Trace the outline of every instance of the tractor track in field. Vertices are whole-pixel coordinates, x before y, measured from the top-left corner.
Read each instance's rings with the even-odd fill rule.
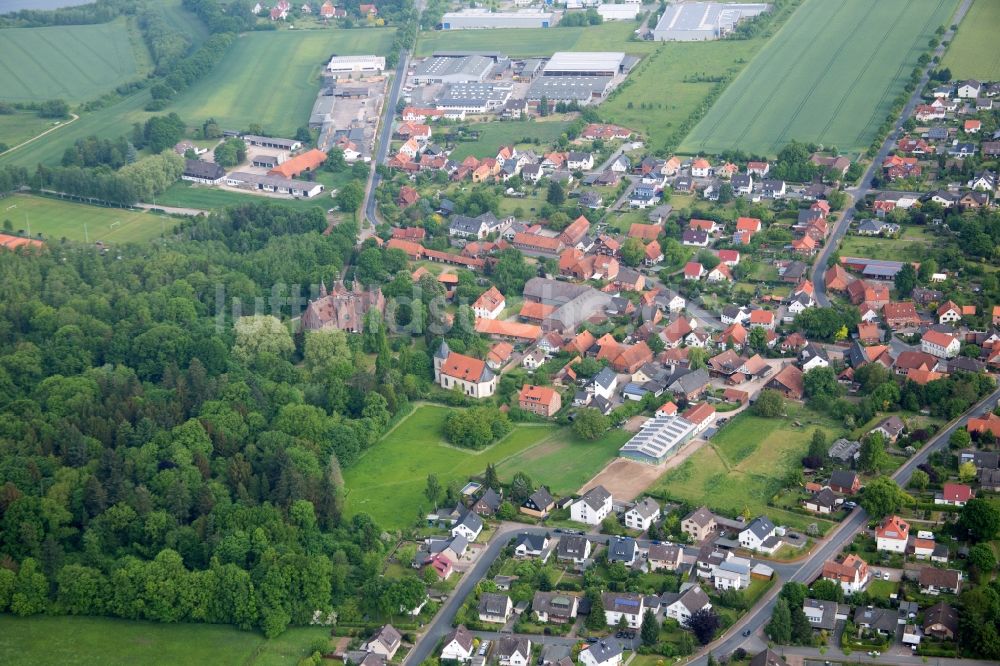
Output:
[[[864,15],[859,18],[850,30],[843,31],[839,48],[832,51],[826,66],[819,75],[815,76],[806,94],[802,95],[799,103],[780,134],[776,138],[770,148],[774,149],[778,146],[783,144],[789,132],[807,103],[812,100],[817,89],[829,73],[837,59],[838,54],[842,52],[849,41],[861,25],[866,22],[876,6],[875,2],[871,3]],[[837,14],[848,5],[842,4],[838,10]]]

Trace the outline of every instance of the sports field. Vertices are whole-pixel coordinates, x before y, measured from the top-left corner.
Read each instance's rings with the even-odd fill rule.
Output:
[[[948,25],[958,0],[806,0],[728,88],[682,143],[682,153],[717,153],[734,148],[761,155],[773,155],[792,139],[836,146],[845,153],[868,148],[894,99],[902,91],[910,72],[939,25]]]
[[[242,35],[209,75],[203,78],[177,98],[168,108],[190,124],[198,124],[212,116],[226,129],[244,129],[252,123],[260,123],[265,133],[282,136],[293,135],[296,129],[306,124],[319,87],[319,73],[331,55],[371,53],[385,55],[395,34],[393,29],[252,32]]]
[[[15,231],[29,231],[36,239],[40,233],[48,242],[57,242],[64,238],[74,241],[116,243],[143,242],[157,237],[177,224],[176,218],[114,208],[108,208],[43,197],[18,194],[0,199],[0,221],[10,220]]]
[[[420,509],[422,515],[432,509],[424,494],[428,474],[436,474],[443,487],[452,481],[466,482],[470,476],[481,474],[488,463],[497,464],[501,480],[509,480],[516,471],[523,471],[537,483],[548,483],[555,494],[572,492],[601,469],[616,453],[622,439],[614,434],[596,443],[578,441],[569,430],[550,425],[519,425],[505,438],[484,450],[474,451],[457,448],[445,442],[442,432],[444,419],[452,409],[440,406],[425,405],[419,407],[352,466],[344,471],[347,514],[366,512],[381,526],[390,529],[413,525]]]
[[[975,0],[960,26],[942,61],[942,66],[951,69],[953,79],[973,78],[983,81],[993,81],[1000,80],[1000,38],[997,33],[1000,28],[1000,3],[995,0]]]
[[[477,157],[494,157],[499,146],[513,144],[518,147],[532,147],[523,141],[524,138],[538,139],[542,148],[548,149],[553,142],[564,132],[569,122],[554,120],[537,119],[528,121],[496,121],[471,124],[468,128],[481,134],[478,141],[458,143],[450,156],[452,160],[459,162],[469,155]]]
[[[13,28],[0,31],[0,101],[33,101],[60,98],[70,102],[76,102],[93,99],[127,81],[137,78],[139,67],[123,17],[106,24],[31,28]]]
[[[548,56],[557,51],[623,51],[640,54],[650,52],[656,48],[655,42],[629,41],[638,24],[630,21],[614,21],[591,27],[536,29],[455,30],[422,32],[419,36],[416,51],[416,56],[429,56],[436,51],[449,50],[497,50],[511,57]]]
[[[776,523],[802,528],[809,522],[817,522],[808,517],[767,506],[767,502],[783,487],[786,474],[792,469],[800,466],[800,460],[808,448],[808,443],[816,427],[823,429],[831,442],[839,433],[832,421],[795,403],[787,403],[787,418],[764,419],[745,412],[737,416],[705,445],[678,467],[667,472],[652,489],[668,498],[702,504],[732,515],[748,507],[752,515],[768,514]],[[801,427],[793,425],[796,421],[803,423]],[[820,525],[825,530],[830,524]]]
[[[93,617],[39,616],[27,618],[0,615],[0,662],[8,666],[31,666],[57,663],[67,665],[100,664],[108,666],[139,664],[172,664],[180,666],[210,664],[218,666],[294,666],[305,656],[313,643],[329,637],[329,629],[324,627],[291,628],[275,639],[267,640],[259,634],[220,625],[190,624],[166,624]]]

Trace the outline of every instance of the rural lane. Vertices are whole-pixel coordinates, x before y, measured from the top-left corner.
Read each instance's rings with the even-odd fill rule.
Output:
[[[825,539],[813,553],[800,563],[796,572],[783,580],[808,584],[820,574],[824,562],[838,554],[854,537],[855,533],[866,525],[870,516],[859,506],[840,526]],[[707,656],[710,652],[720,656],[730,654],[750,639],[741,635],[748,628],[753,635],[761,631],[770,617],[780,587],[776,586],[762,602],[728,630],[727,634],[700,651],[691,663],[703,666],[707,663]],[[973,406],[934,437],[922,449],[903,464],[891,477],[904,487],[918,466],[924,463],[934,451],[947,448],[949,438],[958,429],[964,427],[970,417],[983,415],[992,409],[1000,398],[999,387]]]
[[[856,212],[854,204],[864,199],[872,191],[872,180],[900,136],[903,122],[911,116],[915,107],[921,101],[921,93],[928,82],[931,69],[935,65],[933,61],[925,67],[919,83],[910,97],[896,122],[895,126],[883,143],[880,149],[863,175],[858,186],[845,189],[851,198],[850,204],[836,224],[822,251],[818,254],[813,266],[812,279],[815,289],[816,300],[822,306],[827,307],[831,304],[827,295],[824,275],[828,261],[849,229]],[[951,26],[960,24],[970,7],[972,0],[963,0],[941,39],[942,44],[935,49],[934,56],[940,58],[945,52],[944,42],[949,42],[955,37]]]

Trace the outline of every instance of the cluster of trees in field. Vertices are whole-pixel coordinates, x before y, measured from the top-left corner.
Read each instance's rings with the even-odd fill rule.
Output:
[[[326,236],[323,210],[298,211],[262,202],[182,224],[169,245],[121,247],[106,256],[69,243],[39,253],[1,252],[0,332],[0,612],[97,614],[162,621],[223,622],[278,635],[287,625],[309,622],[315,611],[357,621],[363,613],[380,613],[406,590],[375,590],[386,548],[381,529],[365,515],[343,516],[341,468],[376,441],[410,398],[426,394],[432,378],[430,359],[425,351],[404,348],[393,359],[383,326],[374,325],[362,336],[333,331],[294,334],[274,315],[239,316],[231,307],[261,299],[287,319],[289,306],[272,300],[276,283],[309,295],[311,286],[342,273],[353,257],[356,226],[345,222]],[[368,349],[378,355],[374,372],[361,356]],[[226,306],[216,312],[219,289],[225,291]]]
[[[180,178],[184,168],[184,158],[169,149],[184,136],[185,124],[175,113],[151,117],[144,124],[136,123],[129,137],[120,137],[114,140],[100,139],[94,136],[78,140],[63,154],[62,167],[49,167],[39,164],[33,172],[17,167],[6,167],[0,171],[0,193],[7,193],[26,186],[36,190],[48,190],[117,205],[132,205],[160,194]],[[139,158],[138,151],[142,148],[149,148],[154,154]]]
[[[171,64],[169,71],[163,81],[152,86],[150,90],[153,100],[147,105],[146,110],[159,110],[165,107],[171,99],[212,70],[232,45],[237,37],[234,33],[222,33],[213,35],[193,53],[180,61]]]
[[[192,44],[190,37],[172,27],[166,20],[161,12],[153,8],[146,6],[138,16],[139,25],[154,62],[156,75],[166,75],[174,64],[180,60],[188,51]]]

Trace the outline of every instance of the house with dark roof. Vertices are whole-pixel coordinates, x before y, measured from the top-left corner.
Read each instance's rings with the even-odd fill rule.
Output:
[[[480,598],[478,607],[479,621],[492,623],[505,624],[509,618],[513,610],[512,602],[509,596],[505,594],[491,593],[483,593]]]
[[[739,542],[742,547],[752,551],[758,551],[772,554],[780,545],[780,539],[775,538],[776,527],[765,515],[756,518],[739,533]]]
[[[579,535],[562,535],[557,545],[556,552],[557,559],[562,560],[568,560],[577,565],[583,564],[589,558],[591,550],[591,543],[585,536]]]
[[[459,625],[444,637],[442,651],[440,657],[443,660],[453,660],[463,663],[470,661],[473,655],[474,643],[474,635],[463,625]]]
[[[522,533],[515,539],[514,546],[514,552],[517,557],[536,557],[546,555],[549,544],[549,538],[545,535]]]
[[[616,626],[622,618],[625,618],[628,627],[634,629],[640,629],[645,608],[643,595],[623,592],[603,592],[602,598],[605,614],[605,618],[607,626]]]
[[[860,491],[861,485],[858,474],[849,470],[834,470],[831,474],[828,486],[835,492],[847,495],[853,495]],[[860,451],[860,443],[858,448]]]
[[[216,185],[222,182],[226,174],[225,169],[219,165],[215,163],[196,160],[186,159],[184,169],[181,176],[182,180],[203,184]]]
[[[636,541],[629,537],[611,537],[608,542],[607,558],[608,562],[621,562],[629,566],[635,563],[638,554],[638,550]]]
[[[531,494],[525,502],[520,506],[520,512],[537,518],[545,518],[553,509],[555,505],[555,500],[545,487],[540,487],[535,492]]]
[[[920,569],[918,581],[921,593],[930,595],[949,594],[957,595],[960,591],[962,576],[961,571],[950,569],[941,569],[931,566]]]
[[[678,594],[667,593],[661,596],[661,605],[664,609],[663,616],[675,620],[682,624],[692,615],[702,609],[711,608],[711,603],[709,597],[697,583],[688,587]]]
[[[553,592],[536,591],[532,600],[531,608],[536,615],[539,622],[548,623],[564,624],[573,621],[577,615],[579,598],[561,591]]]
[[[502,636],[497,642],[496,647],[493,653],[501,666],[527,666],[531,661],[531,656],[532,644],[530,640],[524,637]]]
[[[498,493],[493,489],[488,487],[476,501],[473,505],[472,510],[480,515],[490,516],[494,515],[502,502],[502,495]]]
[[[623,657],[623,649],[621,643],[616,639],[612,637],[607,637],[589,645],[580,651],[578,659],[583,666],[621,666]]]
[[[475,540],[483,530],[483,522],[480,516],[475,512],[470,510],[465,512],[458,522],[451,528],[452,537],[463,536],[470,542]]]
[[[954,607],[947,603],[942,601],[927,609],[924,614],[924,621],[922,626],[924,634],[942,640],[953,640],[958,631],[958,614]]]
[[[365,651],[383,656],[387,660],[391,660],[397,651],[401,644],[402,636],[392,625],[386,624],[381,627],[372,638],[365,643]]]

